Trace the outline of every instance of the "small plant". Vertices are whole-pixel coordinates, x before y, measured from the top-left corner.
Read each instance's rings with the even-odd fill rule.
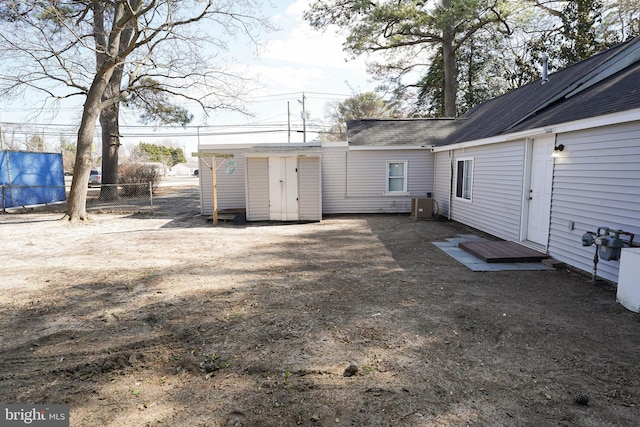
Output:
[[[290,382],[289,381],[291,376],[291,372],[289,370],[285,370],[283,373],[284,385],[285,388],[289,386],[290,384]]]

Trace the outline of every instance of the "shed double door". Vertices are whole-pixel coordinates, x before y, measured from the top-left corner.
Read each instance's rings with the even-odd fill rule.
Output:
[[[299,220],[298,193],[298,161],[297,157],[268,157],[269,183],[269,220],[294,221]]]

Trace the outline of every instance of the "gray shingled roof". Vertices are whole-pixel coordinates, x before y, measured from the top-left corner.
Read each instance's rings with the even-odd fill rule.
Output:
[[[550,75],[548,81],[543,84],[540,79],[477,106],[458,119],[422,119],[356,120],[347,122],[347,139],[351,146],[382,146],[405,145],[441,146],[493,137],[525,130],[534,129],[633,109],[640,108],[640,37],[631,40]]]
[[[479,105],[463,116],[464,122],[438,145],[446,145],[475,140],[593,117],[640,107],[640,63],[637,58],[640,47],[640,38],[636,38],[567,68],[550,75],[546,84],[536,81]],[[598,82],[598,74],[606,75],[608,65],[616,60],[616,56],[624,58],[632,64],[603,80]]]
[[[511,131],[517,131],[545,127],[567,122],[620,112],[640,107],[640,62],[637,62],[624,70],[589,88],[572,97],[566,98],[556,104],[539,111],[533,116],[515,127]]]
[[[379,146],[412,145],[428,146],[439,145],[458,122],[453,119],[364,119],[362,120],[352,120],[347,123],[347,139],[350,146]]]

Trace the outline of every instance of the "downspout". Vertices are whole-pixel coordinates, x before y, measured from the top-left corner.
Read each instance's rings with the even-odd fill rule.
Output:
[[[547,234],[546,249],[546,253],[549,253],[549,251],[551,240],[551,224],[553,212],[554,187],[556,175],[556,156],[552,156],[552,167],[551,186],[550,190],[551,194],[549,202],[550,203],[548,223],[549,227]],[[554,153],[557,146],[558,148],[558,133],[554,133]]]
[[[452,220],[452,215],[451,210],[452,212],[453,191],[454,161],[453,150],[449,150],[450,168],[450,178],[448,195],[449,199],[448,218],[448,220]]]

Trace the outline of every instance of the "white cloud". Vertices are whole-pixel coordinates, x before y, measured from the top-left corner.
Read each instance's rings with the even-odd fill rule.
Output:
[[[253,68],[259,74],[267,92],[271,92],[274,90],[269,90],[270,87],[279,92],[283,90],[286,92],[302,92],[316,86],[319,81],[326,81],[331,77],[325,70],[316,67],[284,66],[278,66],[262,65]]]
[[[348,68],[351,66],[344,60],[346,55],[342,50],[340,39],[334,34],[327,32],[324,33],[308,28],[297,26],[290,31],[285,39],[273,39],[266,43],[260,55],[265,59],[282,61],[321,67],[333,66],[334,67]]]
[[[298,0],[287,7],[284,15],[278,15],[276,19],[282,27],[283,31],[271,35],[271,39],[264,44],[260,51],[260,57],[271,65],[275,62],[281,62],[290,65],[294,64],[300,67],[315,67],[325,70],[327,76],[341,72],[348,71],[354,73],[361,74],[362,79],[366,79],[366,66],[364,61],[359,58],[347,60],[348,54],[343,49],[344,36],[340,35],[336,29],[328,29],[324,31],[315,30],[304,20],[303,15],[309,6],[309,0]]]

